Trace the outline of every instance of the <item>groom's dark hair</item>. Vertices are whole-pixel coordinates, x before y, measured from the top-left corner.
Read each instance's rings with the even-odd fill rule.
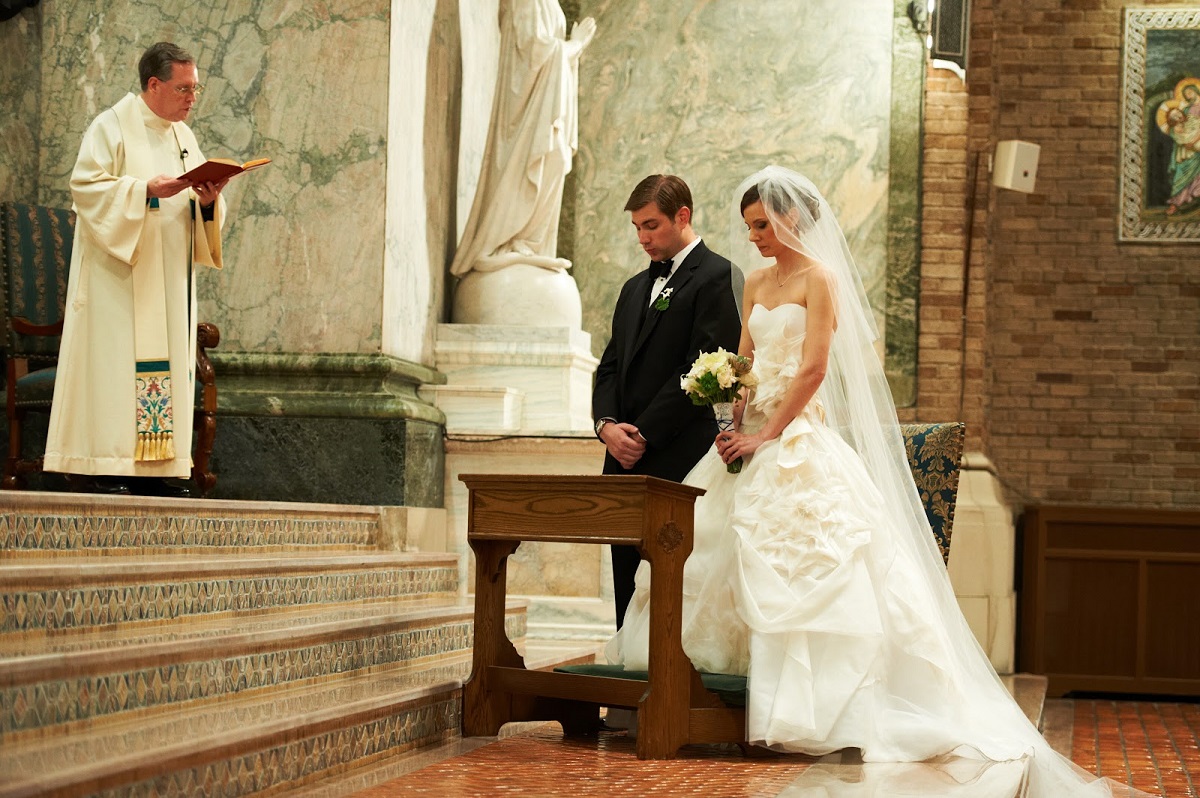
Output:
[[[653,202],[666,217],[673,218],[681,208],[687,207],[694,213],[693,201],[690,189],[683,179],[674,175],[655,174],[645,178],[635,187],[624,208],[625,211],[636,211]]]

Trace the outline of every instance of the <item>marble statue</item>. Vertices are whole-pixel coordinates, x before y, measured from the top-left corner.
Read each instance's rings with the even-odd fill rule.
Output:
[[[577,146],[578,58],[597,30],[592,17],[575,24],[567,38],[565,17],[557,0],[502,0],[500,7],[501,52],[488,138],[478,188],[463,236],[450,270],[460,280],[454,297],[454,321],[459,323],[581,326],[579,291],[568,273],[570,261],[557,257],[557,236],[564,182]]]

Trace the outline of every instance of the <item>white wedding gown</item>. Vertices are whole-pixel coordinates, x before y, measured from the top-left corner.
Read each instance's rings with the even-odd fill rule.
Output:
[[[815,399],[777,438],[761,446],[738,475],[730,474],[713,447],[684,480],[707,491],[696,503],[694,549],[685,566],[682,646],[699,671],[746,675],[748,741],[784,751],[820,754],[857,747],[866,762],[918,762],[946,754],[1008,762],[1032,755],[1054,761],[1053,773],[1042,773],[1042,787],[1085,789],[1085,794],[1110,795],[1103,783],[1082,784],[1073,767],[1049,750],[987,666],[971,676],[955,665],[953,634],[970,635],[965,624],[940,623],[931,591],[857,453],[825,422]],[[774,409],[800,365],[807,309],[793,303],[770,309],[756,304],[749,318],[759,381],[742,426],[753,432]],[[607,646],[608,659],[630,670],[648,669],[649,567],[644,561],[637,574],[636,591],[621,630]]]

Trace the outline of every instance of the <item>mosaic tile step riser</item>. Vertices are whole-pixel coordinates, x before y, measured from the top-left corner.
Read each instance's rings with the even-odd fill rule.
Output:
[[[332,731],[302,740],[280,744],[269,749],[246,754],[101,792],[101,798],[172,798],[176,796],[219,795],[227,797],[249,795],[274,787],[272,794],[285,794],[287,790],[317,781],[327,774],[383,754],[397,754],[423,746],[443,742],[458,734],[461,723],[461,697],[348,728]]]
[[[96,672],[0,688],[0,743],[24,732],[40,734],[58,724],[121,718],[122,713],[178,704],[182,702],[225,698],[247,691],[275,688],[342,674],[360,673],[366,669],[425,658],[436,658],[471,649],[474,625],[465,621],[348,640],[339,640],[296,647],[126,669],[116,673]],[[525,612],[510,612],[504,623],[509,639],[520,640],[525,634]]]
[[[42,792],[58,795],[147,796],[242,796],[270,789],[272,794],[281,794],[339,771],[373,759],[443,742],[457,736],[461,721],[461,691],[450,688],[418,702],[411,702],[368,718],[350,718],[342,725],[324,724],[320,731],[297,734],[289,728],[253,745],[199,747],[184,754],[187,762],[181,763],[170,758],[138,768],[110,769],[89,779],[78,773],[52,776]],[[297,717],[297,726],[306,721]]]
[[[191,549],[217,548],[223,550],[263,547],[292,550],[314,547],[332,547],[338,549],[373,549],[379,545],[379,519],[377,515],[361,517],[346,516],[298,517],[263,511],[260,517],[226,516],[176,516],[133,514],[49,514],[36,512],[0,511],[0,552],[64,552],[95,553],[99,550],[127,550],[134,553]]]
[[[40,733],[27,732],[6,736],[0,750],[0,774],[34,774],[85,769],[97,775],[97,763],[104,762],[105,772],[115,772],[144,757],[146,751],[182,746],[210,747],[215,743],[238,744],[246,750],[261,746],[262,739],[284,727],[295,730],[294,738],[343,724],[352,717],[362,720],[390,711],[427,704],[441,696],[452,696],[471,673],[470,654],[462,653],[273,688],[247,692],[240,695],[126,713],[113,723],[113,719],[58,725]]]
[[[81,629],[142,622],[159,622],[217,613],[264,611],[278,608],[348,602],[410,598],[451,597],[458,591],[458,573],[455,567],[411,568],[338,573],[220,578],[148,584],[93,585],[0,593],[0,633]]]

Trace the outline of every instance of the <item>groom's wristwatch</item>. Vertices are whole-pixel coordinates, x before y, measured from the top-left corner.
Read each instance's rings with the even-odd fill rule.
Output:
[[[615,423],[615,419],[608,417],[604,417],[597,420],[595,424],[594,429],[596,436],[600,438],[601,431],[606,424],[610,423]]]

